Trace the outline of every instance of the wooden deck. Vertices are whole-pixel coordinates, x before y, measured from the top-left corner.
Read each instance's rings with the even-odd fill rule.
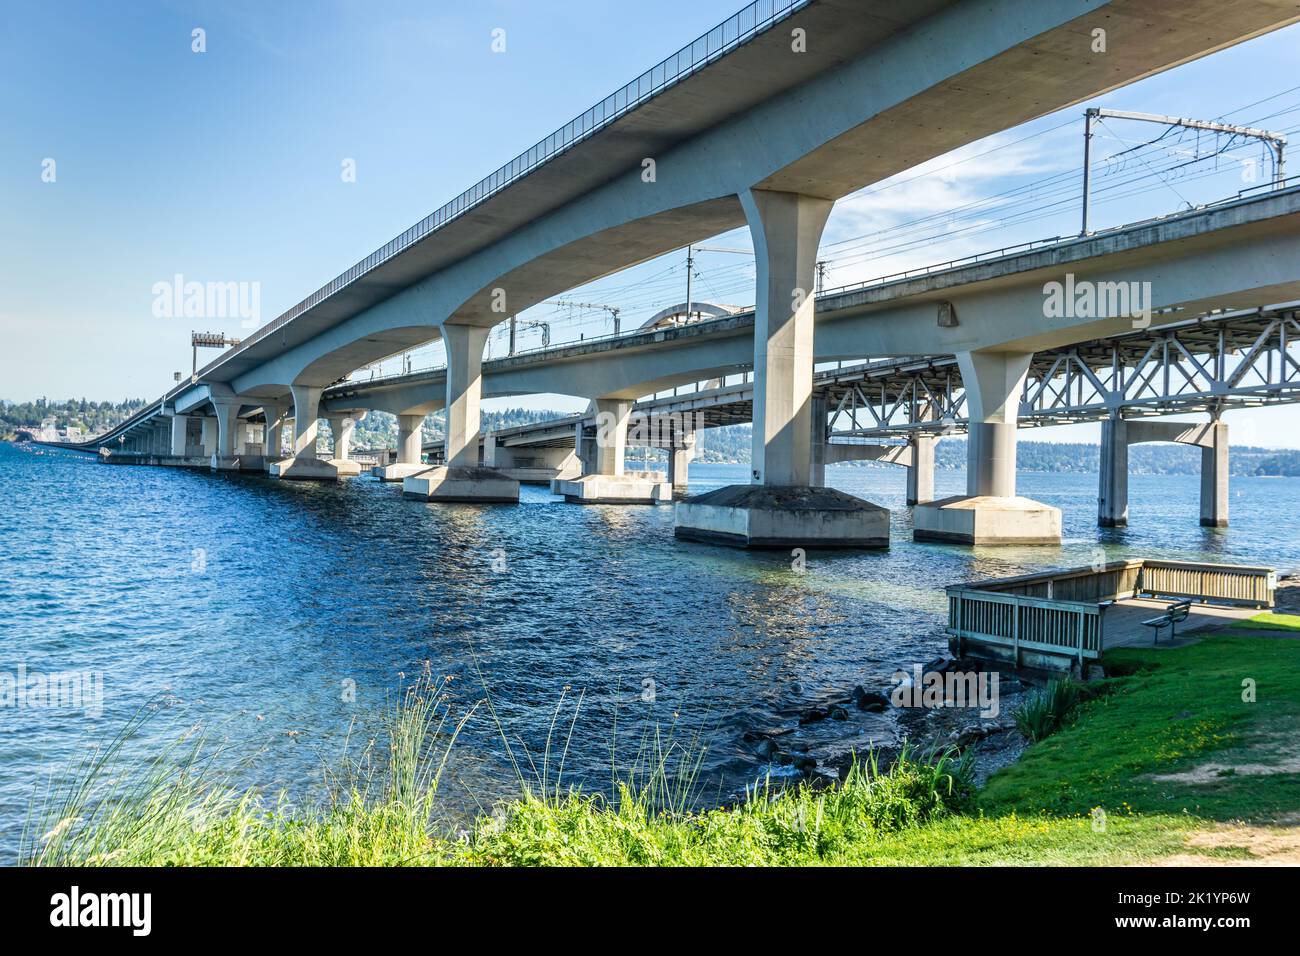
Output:
[[[1153,643],[1153,629],[1145,626],[1140,622],[1161,615],[1171,602],[1147,598],[1131,598],[1116,602],[1104,610],[1104,651],[1119,647],[1150,647]],[[1197,633],[1223,626],[1237,620],[1247,619],[1260,613],[1258,609],[1193,603],[1187,619],[1177,626],[1177,640],[1171,642],[1169,628],[1162,629],[1158,647],[1179,646],[1190,642],[1184,635],[1194,639]]]
[[[1193,602],[1187,619],[1178,626],[1180,638],[1253,616],[1275,604],[1276,572],[1270,568],[1147,559],[1133,559],[1086,567],[1062,569],[948,587],[950,633],[956,650],[1034,667],[1083,669],[1112,648],[1153,646],[1153,631],[1140,622],[1162,614],[1170,604],[1181,599]],[[1162,640],[1171,641],[1167,629]]]

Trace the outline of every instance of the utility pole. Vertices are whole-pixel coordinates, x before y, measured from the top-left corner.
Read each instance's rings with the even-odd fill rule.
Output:
[[[685,303],[686,309],[686,319],[689,323],[691,317],[693,301],[692,295],[693,291],[692,283],[694,267],[693,246],[689,244],[687,248],[686,269],[687,274],[686,295]]]
[[[1275,152],[1273,188],[1282,188],[1285,178],[1285,148],[1287,141],[1286,135],[1262,129],[1148,113],[1097,108],[1088,108],[1085,113],[1083,184],[1081,236],[1088,235],[1091,184],[1090,169],[1091,142],[1095,123],[1104,118],[1110,118],[1154,123],[1259,139]]]
[[[612,318],[614,335],[619,335],[621,330],[621,322],[620,317],[621,307],[600,303],[591,303],[562,299],[548,300],[540,304],[552,305],[574,309],[599,310],[609,314]]]

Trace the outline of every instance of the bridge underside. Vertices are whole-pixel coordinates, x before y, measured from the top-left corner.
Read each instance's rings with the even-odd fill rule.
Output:
[[[969,438],[968,494],[955,502],[918,504],[917,533],[974,541],[1059,541],[1059,512],[1015,495],[1015,445],[1025,388],[1043,368],[1037,355],[1132,328],[1127,312],[1045,311],[1042,285],[1073,268],[1083,280],[1146,285],[1147,307],[1200,313],[1225,304],[1256,306],[1300,297],[1300,195],[1293,189],[1259,202],[1230,204],[1008,259],[841,294],[831,310],[813,302],[819,241],[835,199],[976,139],[1299,19],[1295,4],[1254,0],[893,0],[868,6],[849,0],[814,0],[766,28],[735,23],[731,46],[705,37],[701,60],[646,74],[655,96],[615,97],[493,179],[395,240],[202,370],[198,383],[163,398],[176,417],[211,411],[212,467],[244,467],[251,458],[250,415],[264,417],[259,456],[273,475],[327,479],[351,473],[347,425],[368,408],[399,416],[399,459],[385,476],[402,479],[405,493],[431,499],[513,500],[518,488],[481,466],[480,401],[484,396],[560,392],[590,399],[595,443],[575,426],[574,447],[582,468],[575,500],[643,500],[644,477],[626,473],[623,458],[635,401],[648,393],[747,371],[752,377],[730,414],[753,420],[752,483],[677,506],[678,534],[752,545],[887,543],[889,516],[868,502],[836,499],[819,486],[820,468],[840,452],[827,451],[823,416],[844,414],[842,395],[815,387],[814,364],[825,359],[951,353],[962,389],[942,414],[962,418]],[[748,225],[755,248],[755,310],[689,328],[648,330],[615,343],[484,364],[488,329],[522,309],[590,280],[741,224]],[[440,377],[329,387],[357,368],[441,337],[448,363]],[[443,466],[421,462],[421,421],[437,407],[446,413]],[[337,439],[333,459],[317,454],[317,420],[325,414]],[[940,387],[929,369],[912,378],[913,392]],[[188,450],[191,426],[172,424],[173,440]],[[1085,378],[1098,378],[1085,356],[1076,362]],[[1094,46],[1099,29],[1108,37],[1103,54]],[[926,459],[918,438],[912,461]]]

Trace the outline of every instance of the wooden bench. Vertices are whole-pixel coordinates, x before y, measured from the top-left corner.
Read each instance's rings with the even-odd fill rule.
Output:
[[[1176,636],[1176,624],[1185,621],[1190,613],[1191,600],[1184,600],[1168,605],[1164,613],[1154,618],[1148,619],[1141,622],[1143,625],[1154,628],[1153,645],[1157,643],[1161,630],[1166,626],[1170,627],[1172,641]]]

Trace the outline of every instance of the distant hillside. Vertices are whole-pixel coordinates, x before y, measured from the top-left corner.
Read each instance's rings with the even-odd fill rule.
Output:
[[[115,426],[148,404],[145,399],[125,399],[119,402],[95,402],[84,399],[51,400],[44,398],[35,401],[17,403],[0,400],[0,440],[14,440],[19,429],[39,429],[46,420],[53,419],[52,425],[56,429],[76,428],[87,434],[98,434]]]
[[[1099,469],[1099,445],[1087,443],[1058,443],[1021,440],[1018,444],[1018,466],[1021,471],[1053,473],[1097,473]],[[1189,446],[1157,443],[1130,446],[1130,474],[1200,474],[1200,449]],[[1253,446],[1232,446],[1229,458],[1231,474],[1246,476],[1300,476],[1300,450],[1270,449]],[[750,459],[751,425],[735,425],[705,431],[700,443],[703,450],[696,460],[720,462],[748,463]],[[936,449],[936,467],[943,469],[964,469],[966,462],[966,439],[954,437],[941,439]],[[869,462],[855,463],[857,467],[895,467]]]
[[[120,402],[94,402],[82,399],[14,403],[0,400],[0,440],[13,440],[19,428],[38,428],[51,418],[55,428],[75,427],[90,435],[109,429],[149,403],[141,399],[126,399]],[[1053,473],[1097,473],[1099,466],[1099,445],[1088,443],[1054,443],[1021,440],[1018,444],[1018,464],[1021,471]],[[1196,447],[1168,444],[1143,444],[1130,447],[1130,474],[1199,474],[1200,450]],[[1231,474],[1245,476],[1300,476],[1300,450],[1276,449],[1233,445],[1230,456]],[[709,429],[701,433],[696,461],[747,464],[750,459],[752,426],[744,424]],[[358,424],[354,444],[358,449],[397,447],[397,417],[383,412],[371,412]],[[483,430],[503,429],[564,416],[556,411],[512,408],[482,413]],[[936,467],[943,469],[965,469],[966,439],[955,437],[942,439],[936,449]],[[424,421],[425,442],[439,441],[443,435],[445,412],[436,412]],[[893,467],[862,461],[856,467]],[[322,423],[321,434],[328,435],[328,426]]]
[[[396,415],[372,410],[357,426],[353,446],[360,449],[396,447],[398,431]],[[483,431],[508,428],[529,423],[563,417],[564,413],[548,410],[532,410],[514,408],[480,414]],[[427,417],[423,429],[425,442],[442,440],[445,426],[445,412],[439,411]],[[328,432],[327,428],[323,427],[321,432]]]

